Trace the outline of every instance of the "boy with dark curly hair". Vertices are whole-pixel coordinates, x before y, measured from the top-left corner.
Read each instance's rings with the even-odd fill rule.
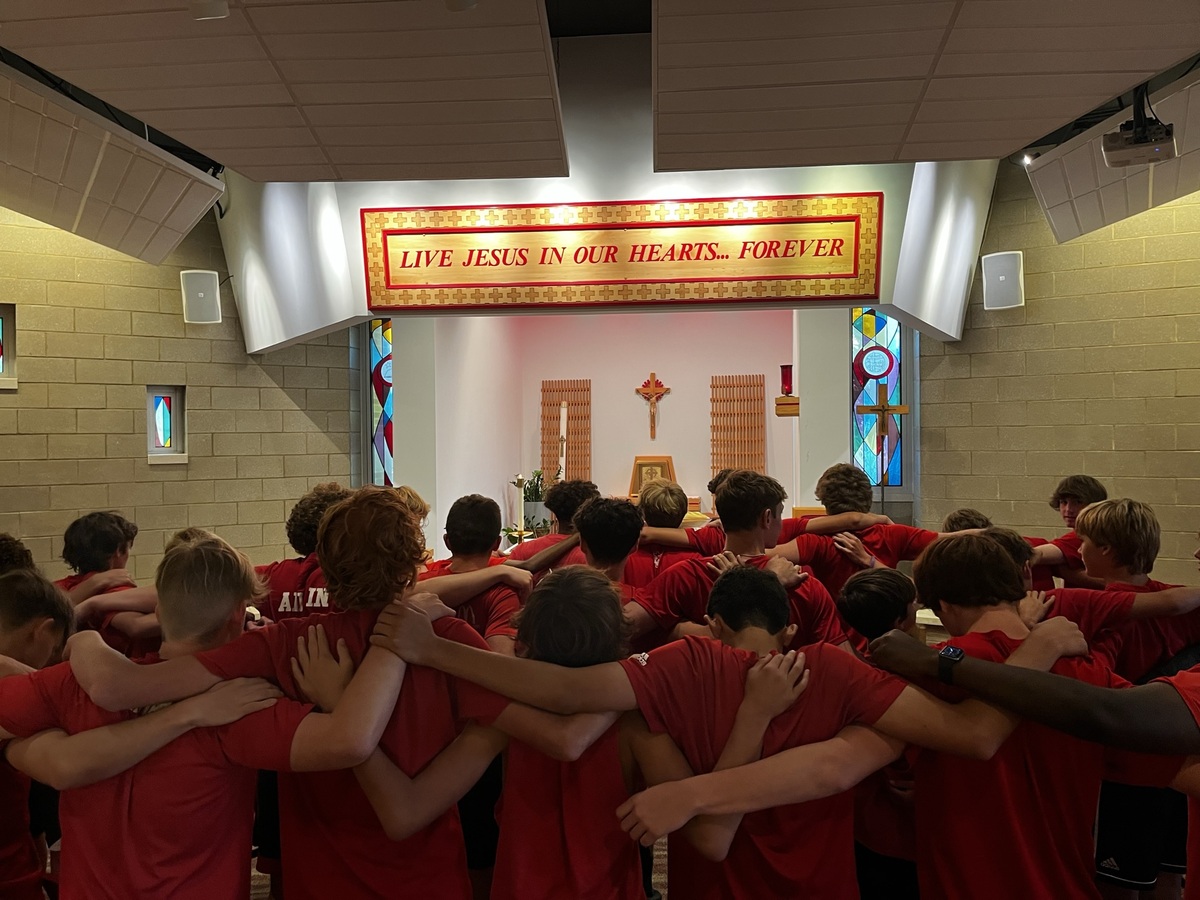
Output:
[[[16,570],[36,568],[32,555],[26,546],[17,538],[7,533],[0,533],[0,575]]]
[[[542,537],[522,542],[515,547],[509,555],[510,560],[524,561],[529,559],[539,552],[565,540],[575,533],[573,519],[579,508],[589,500],[601,496],[597,486],[589,480],[558,481],[547,490],[544,501],[552,516],[551,533]],[[581,550],[575,546],[557,563],[557,567],[572,565],[584,565],[586,561]]]

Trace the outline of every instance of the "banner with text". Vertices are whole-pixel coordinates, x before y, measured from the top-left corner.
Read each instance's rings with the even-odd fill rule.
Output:
[[[380,311],[477,309],[486,308],[607,305],[682,305],[827,299],[866,300],[878,298],[883,194],[847,194],[536,206],[363,209],[362,222],[369,308]]]

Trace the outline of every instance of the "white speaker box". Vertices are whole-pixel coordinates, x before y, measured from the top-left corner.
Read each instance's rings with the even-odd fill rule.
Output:
[[[983,284],[983,303],[985,310],[997,310],[1014,308],[1023,306],[1025,301],[1023,277],[1023,251],[1009,251],[983,255],[982,260]]]
[[[180,275],[183,302],[184,322],[192,324],[219,324],[222,320],[220,301],[218,272],[209,270],[183,270]]]

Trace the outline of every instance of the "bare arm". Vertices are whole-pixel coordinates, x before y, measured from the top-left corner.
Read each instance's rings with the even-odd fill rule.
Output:
[[[623,616],[628,627],[630,638],[636,638],[648,633],[656,627],[657,623],[641,604],[633,599],[622,607]]]
[[[220,681],[219,677],[211,673],[193,656],[181,657],[150,666],[138,665],[107,646],[96,632],[81,632],[72,636],[67,643],[68,655],[75,678],[96,704],[111,711],[144,707],[181,699],[207,690]]]
[[[1046,672],[964,657],[954,668],[954,683],[1021,716],[1080,738],[1134,751],[1185,755],[1200,752],[1200,731],[1181,696],[1168,684],[1156,683],[1124,689],[1103,688]],[[899,632],[890,632],[872,646],[872,658],[885,668],[912,677],[937,673],[937,653]]]
[[[131,611],[117,613],[109,622],[111,627],[133,640],[139,640],[161,638],[162,633],[160,622],[155,612],[144,613]]]
[[[1062,550],[1053,544],[1047,543],[1033,548],[1033,555],[1030,561],[1030,567],[1042,565],[1056,566],[1065,563],[1065,556]]]
[[[520,560],[508,559],[503,565],[513,567],[532,573],[540,572],[555,565],[573,549],[579,545],[580,537],[576,531],[563,540],[545,548],[526,560]]]
[[[651,543],[679,549],[693,549],[685,528],[667,528],[644,526],[641,533],[640,543]]]
[[[158,603],[156,587],[148,586],[123,591],[99,594],[83,600],[76,605],[76,616],[79,621],[97,621],[110,612],[119,611],[127,611],[145,613],[154,613]]]
[[[642,843],[646,844],[680,827],[696,815],[739,815],[780,805],[805,802],[841,793],[899,756],[904,744],[862,726],[849,726],[827,741],[793,748],[749,765],[655,786],[634,796],[617,810],[624,828],[632,833],[642,832]]]
[[[396,841],[402,840],[425,828],[460,799],[478,780],[496,755],[503,750],[507,740],[501,732],[471,724],[413,779],[408,776],[377,748],[366,762],[354,768],[354,773],[389,839]]]
[[[1130,614],[1130,618],[1143,618],[1184,615],[1200,607],[1200,587],[1178,587],[1156,592],[1136,594]]]
[[[419,583],[419,590],[436,595],[447,607],[456,608],[497,584],[509,585],[522,599],[532,590],[532,578],[529,573],[504,565],[490,566],[471,572],[444,575],[425,579]]]
[[[412,664],[431,666],[454,676],[474,682],[495,692],[535,707],[563,714],[628,710],[636,707],[636,698],[628,678],[619,664],[612,663],[582,668],[567,668],[533,660],[512,658],[435,637],[428,614],[411,607],[403,607],[393,623],[377,628],[371,639],[373,644],[391,651]]]
[[[77,606],[80,602],[94,596],[111,590],[116,587],[131,586],[136,584],[126,569],[111,569],[102,572],[98,572],[76,585],[66,592],[69,599],[73,606]]]
[[[510,703],[493,722],[492,727],[554,759],[566,762],[574,762],[617,721],[617,712],[583,713],[567,716],[559,715],[517,703]]]
[[[805,532],[814,534],[833,535],[843,532],[852,532],[862,530],[877,524],[892,524],[892,520],[886,516],[876,514],[857,512],[848,512],[839,514],[819,516],[808,521],[805,525]]]
[[[31,777],[60,791],[81,787],[121,774],[192,728],[221,726],[274,704],[280,693],[276,687],[261,679],[238,679],[221,683],[205,693],[157,711],[122,722],[70,735],[60,730],[50,730],[9,744],[6,757],[12,765]]]

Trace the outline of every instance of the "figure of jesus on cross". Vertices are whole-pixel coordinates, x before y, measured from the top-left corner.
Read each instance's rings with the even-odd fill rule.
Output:
[[[664,386],[662,382],[656,378],[656,373],[651,372],[650,377],[641,386],[634,391],[649,402],[650,437],[653,441],[656,437],[657,401],[670,392],[670,388]]]

